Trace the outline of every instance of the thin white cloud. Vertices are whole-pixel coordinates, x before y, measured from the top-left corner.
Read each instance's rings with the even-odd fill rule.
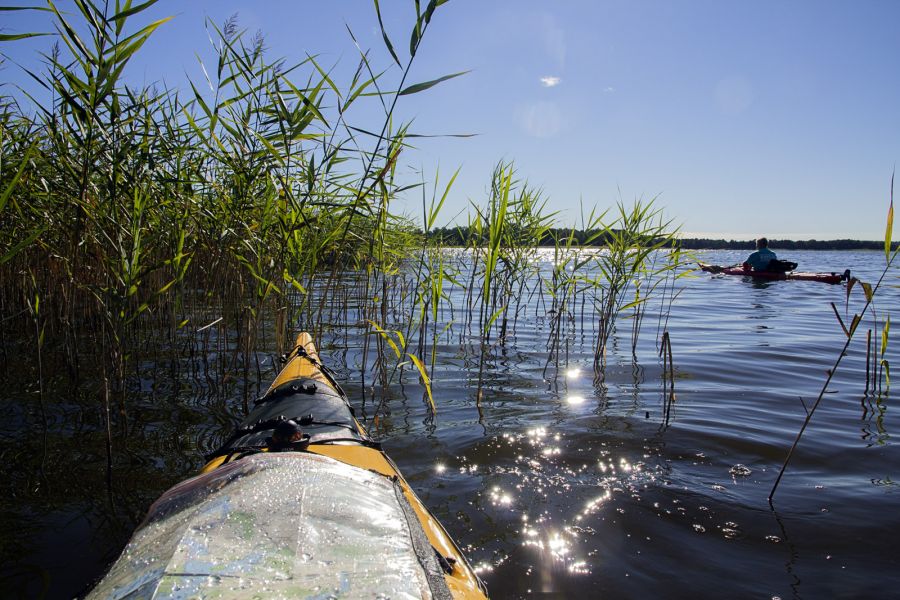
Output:
[[[546,76],[540,78],[540,83],[545,87],[555,87],[561,83],[561,78],[554,76]]]
[[[548,53],[556,62],[560,68],[564,67],[566,60],[566,40],[564,31],[555,16],[549,13],[543,13],[541,21],[541,34],[543,38],[544,47]]]
[[[548,138],[556,136],[562,130],[564,123],[561,111],[554,102],[539,102],[534,104],[518,107],[516,111],[516,117],[521,128],[530,136],[537,138]]]
[[[615,92],[616,91],[614,87],[610,86],[607,87],[603,89],[604,93],[610,94]]]

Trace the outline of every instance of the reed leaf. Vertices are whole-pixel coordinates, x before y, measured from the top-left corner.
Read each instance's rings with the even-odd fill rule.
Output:
[[[398,360],[402,355],[400,348],[394,341],[390,334],[397,335],[401,342],[401,346],[403,346],[402,339],[400,332],[394,331],[388,332],[373,321],[369,320],[368,322],[379,336],[387,343],[394,353]]]
[[[890,187],[889,205],[886,222],[885,243],[885,255],[886,261],[891,262],[891,244],[893,225],[893,219],[894,215],[893,204],[894,180],[895,172],[892,172]],[[898,247],[898,251],[900,251],[900,247]]]
[[[870,283],[860,281],[859,284],[863,289],[866,300],[870,303],[874,296],[873,287]]]
[[[140,13],[158,2],[158,0],[149,0],[132,7],[132,0],[126,0],[125,6],[121,6],[119,0],[116,1],[116,13],[108,19],[115,23],[117,36],[121,32],[127,18]]]
[[[439,213],[445,202],[456,179],[461,169],[461,167],[454,172],[445,188],[443,193],[440,199],[437,203],[432,205],[428,212],[425,224],[425,229],[427,233],[434,225]],[[2,209],[2,205],[0,205],[0,209]]]
[[[845,334],[845,336],[850,337],[850,332],[846,326],[835,305],[834,302],[830,303],[834,313],[842,329]]]
[[[437,413],[432,391],[431,381],[424,365],[420,359],[413,354],[409,353],[407,354],[415,366],[425,387],[431,411],[433,415]]]
[[[19,183],[32,156],[37,148],[37,144],[32,143],[25,152],[16,170],[15,174],[11,180],[5,187],[0,197],[0,214],[4,210],[13,192]]]
[[[470,72],[468,70],[443,76],[433,80],[411,85],[401,90],[398,94],[400,96],[409,95],[421,92],[431,88],[443,82],[466,74]]]
[[[0,256],[0,265],[8,262],[23,250],[29,246],[49,228],[49,226],[32,231],[27,237],[26,237],[17,243],[5,253]]]
[[[391,41],[385,29],[381,12],[380,5],[378,0],[374,0],[374,6],[375,6],[378,23],[380,28],[383,40],[388,51],[398,66],[402,67],[401,63],[398,57]]]
[[[31,38],[36,37],[40,37],[47,36],[53,34],[45,33],[37,33],[31,32],[33,33],[7,34],[0,34],[0,42],[8,42]]]

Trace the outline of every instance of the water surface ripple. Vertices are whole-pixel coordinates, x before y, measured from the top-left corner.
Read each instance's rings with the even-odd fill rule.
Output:
[[[657,350],[658,306],[649,306],[634,362],[624,320],[602,378],[593,369],[593,324],[571,338],[558,369],[547,365],[548,315],[534,304],[527,304],[506,344],[490,353],[480,411],[476,401],[478,378],[476,342],[453,324],[437,344],[433,391],[439,412],[432,420],[418,378],[408,371],[386,391],[361,387],[361,329],[334,331],[320,343],[324,362],[335,367],[368,424],[416,490],[476,565],[494,597],[510,598],[550,592],[560,597],[671,598],[847,598],[900,596],[900,559],[894,548],[900,527],[899,455],[893,436],[900,425],[891,392],[865,393],[865,331],[851,345],[770,507],[766,499],[787,451],[846,339],[829,304],[844,310],[846,286],[806,282],[764,282],[701,273],[688,281],[667,318],[676,370],[674,405],[666,426],[663,369]],[[188,359],[161,359],[142,365],[133,429],[121,450],[127,458],[106,498],[96,396],[88,392],[64,394],[65,380],[56,381],[53,418],[47,440],[22,439],[23,424],[35,420],[34,389],[14,390],[4,402],[8,421],[0,427],[0,453],[7,465],[25,465],[4,483],[2,522],[4,540],[3,595],[73,596],[100,574],[157,494],[201,465],[197,453],[217,446],[237,417],[248,384],[226,383]],[[885,258],[878,252],[796,252],[786,256],[808,270],[851,270],[867,281],[876,278]],[[900,305],[896,271],[877,303],[882,318]],[[737,252],[706,253],[704,261],[729,265],[743,258]],[[261,349],[261,366],[270,377],[276,367],[273,350]],[[887,360],[900,366],[898,345],[890,342]],[[861,294],[853,293],[849,310],[859,310]],[[453,317],[461,323],[461,291]]]

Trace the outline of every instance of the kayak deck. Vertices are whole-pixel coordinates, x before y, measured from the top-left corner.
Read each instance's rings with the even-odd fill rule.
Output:
[[[757,279],[772,280],[788,280],[815,281],[832,284],[838,284],[845,280],[849,279],[850,274],[849,270],[839,273],[833,272],[829,273],[819,272],[800,272],[796,271],[784,272],[755,271],[738,267],[725,267],[717,265],[712,265],[704,263],[699,263],[699,266],[702,271],[717,274],[750,277]]]
[[[97,595],[118,598],[231,598],[254,597],[281,598],[366,597],[451,597],[440,564],[418,521],[407,514],[408,504],[396,502],[400,485],[390,478],[312,453],[280,452],[253,454],[174,487],[152,506],[145,525],[136,533],[127,551],[113,568]]]
[[[352,406],[328,369],[322,366],[310,335],[301,332],[280,374],[231,436],[210,455],[200,475],[175,486],[153,504],[146,519],[91,597],[124,598],[138,592],[143,597],[198,595],[206,597],[236,597],[256,593],[305,597],[311,595],[459,598],[487,598],[485,587],[447,532],[422,503],[397,468],[355,418]],[[294,434],[285,442],[284,431]]]

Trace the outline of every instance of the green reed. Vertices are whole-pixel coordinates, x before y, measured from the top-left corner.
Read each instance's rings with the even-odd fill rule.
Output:
[[[544,370],[545,378],[551,361],[555,361],[556,371],[559,372],[559,356],[562,349],[564,330],[570,332],[565,338],[566,342],[576,321],[575,309],[578,298],[594,287],[584,275],[594,259],[595,250],[591,249],[590,245],[601,236],[606,227],[602,223],[608,211],[597,215],[593,210],[586,219],[582,219],[584,224],[582,229],[593,232],[580,244],[576,236],[577,231],[573,226],[564,238],[557,234],[553,234],[554,248],[553,267],[549,278],[543,279],[544,289],[551,297],[551,306],[548,312],[551,316],[548,343],[548,355]],[[567,322],[571,327],[566,327]]]
[[[205,81],[191,82],[189,95],[166,89],[132,89],[121,82],[129,61],[165,19],[132,27],[152,3],[75,1],[75,16],[65,15],[50,3],[47,9],[60,44],[44,57],[45,72],[30,72],[48,99],[36,98],[37,114],[27,115],[13,98],[0,98],[0,263],[4,308],[23,307],[22,274],[36,282],[49,333],[62,335],[73,376],[77,377],[81,341],[96,333],[103,337],[105,380],[120,393],[130,350],[161,324],[173,340],[180,334],[206,335],[209,305],[218,306],[238,340],[226,370],[249,379],[264,315],[274,315],[275,337],[282,348],[296,327],[319,329],[327,313],[340,308],[327,306],[327,287],[316,307],[309,291],[321,283],[323,270],[362,267],[379,282],[372,289],[386,290],[401,258],[419,239],[407,221],[392,214],[390,204],[405,188],[396,182],[397,158],[405,147],[406,126],[393,129],[393,107],[402,96],[421,92],[452,76],[419,84],[405,85],[412,62],[439,2],[417,3],[409,58],[396,88],[370,69],[367,50],[347,87],[337,86],[328,68],[309,55],[295,65],[267,58],[262,36],[248,37],[232,19],[223,25],[207,24],[214,51],[213,65],[204,65]],[[359,127],[347,121],[347,110],[356,103],[373,100],[388,107],[382,125]],[[400,60],[385,32],[391,57]],[[25,35],[3,35],[8,43]],[[389,311],[386,303],[378,316],[383,319]]]
[[[900,247],[892,249],[892,240],[894,209],[893,205],[894,179],[892,174],[890,190],[890,197],[886,220],[886,228],[884,241],[885,265],[877,281],[874,285],[851,278],[846,289],[846,295],[849,307],[849,296],[857,283],[864,294],[865,302],[862,309],[851,317],[848,325],[832,304],[838,322],[846,338],[845,342],[832,367],[827,370],[827,376],[815,401],[810,408],[806,410],[806,416],[787,454],[768,496],[768,501],[772,506],[774,496],[792,457],[797,449],[805,431],[822,401],[829,385],[844,358],[855,335],[867,312],[871,311],[877,328],[878,317],[875,308],[875,299],[887,275],[891,270],[900,251]],[[884,322],[882,333],[880,359],[873,363],[873,393],[876,381],[880,392],[881,374],[885,374],[888,390],[890,366],[884,355],[887,350],[890,325],[889,315]],[[866,392],[868,392],[869,373],[867,360],[866,377]],[[867,354],[869,351],[869,340],[867,340]],[[879,371],[880,366],[885,371]]]
[[[512,164],[499,163],[494,169],[486,208],[474,206],[477,216],[469,228],[469,244],[473,250],[471,271],[472,285],[477,272],[481,277],[481,288],[477,297],[480,346],[478,395],[480,400],[487,352],[490,346],[492,333],[496,326],[498,344],[506,344],[510,323],[510,310],[516,298],[516,308],[513,312],[513,325],[519,313],[519,307],[529,281],[534,279],[534,258],[538,245],[550,227],[552,215],[545,214],[546,200],[528,185],[515,179],[515,170]],[[475,295],[470,295],[470,314],[475,314],[471,309],[471,301],[476,300]]]
[[[384,389],[407,369],[418,374],[430,410],[437,411],[431,380],[439,337],[453,329],[457,307],[466,315],[460,325],[478,345],[479,398],[493,350],[514,341],[517,322],[527,310],[551,314],[550,354],[557,358],[575,327],[577,309],[598,325],[595,346],[600,365],[619,316],[631,317],[633,356],[646,304],[662,281],[671,306],[679,253],[664,254],[675,234],[652,203],[619,204],[612,223],[603,212],[563,235],[555,231],[545,195],[518,177],[512,164],[498,163],[485,198],[474,201],[468,223],[457,231],[467,251],[450,255],[433,232],[457,175],[440,187],[435,175],[430,201],[424,175],[414,184],[399,166],[415,135],[397,120],[396,108],[405,95],[423,92],[460,73],[409,85],[414,60],[440,1],[416,2],[409,48],[401,51],[384,28],[378,1],[374,11],[395,70],[386,73],[374,68],[370,52],[358,47],[359,63],[345,86],[335,81],[332,67],[307,54],[294,63],[268,57],[263,36],[244,33],[235,20],[207,24],[214,57],[187,90],[133,88],[122,83],[130,60],[166,20],[137,24],[152,3],[77,1],[73,18],[47,5],[59,44],[44,57],[44,71],[31,73],[48,100],[35,98],[36,114],[26,114],[12,97],[0,98],[0,292],[5,315],[27,310],[28,298],[41,298],[39,348],[46,338],[59,340],[74,378],[81,376],[80,358],[89,340],[97,341],[109,448],[114,426],[126,424],[125,377],[138,351],[162,331],[168,343],[204,357],[215,349],[216,365],[204,364],[205,377],[217,385],[230,380],[244,381],[244,408],[262,377],[257,351],[261,336],[273,337],[280,351],[287,348],[294,330],[364,330],[362,385],[370,372]],[[422,192],[422,229],[395,212],[396,198]],[[383,112],[376,124],[350,122],[348,109],[360,102],[376,102]],[[538,248],[552,239],[556,258],[550,275],[540,271]]]
[[[644,202],[638,199],[630,208],[620,201],[617,205],[618,213],[615,220],[600,232],[604,240],[604,249],[596,255],[593,264],[598,274],[589,279],[594,291],[593,301],[598,322],[598,332],[595,349],[595,367],[600,369],[605,361],[608,343],[615,328],[617,316],[624,311],[639,306],[649,298],[650,290],[645,291],[644,296],[640,295],[640,281],[650,281],[654,285],[661,281],[660,277],[677,269],[679,265],[671,260],[657,262],[655,258],[658,252],[673,245],[678,230],[672,228],[672,221],[664,217],[661,209],[655,208],[654,201]],[[634,290],[634,300],[628,300],[629,289]]]

